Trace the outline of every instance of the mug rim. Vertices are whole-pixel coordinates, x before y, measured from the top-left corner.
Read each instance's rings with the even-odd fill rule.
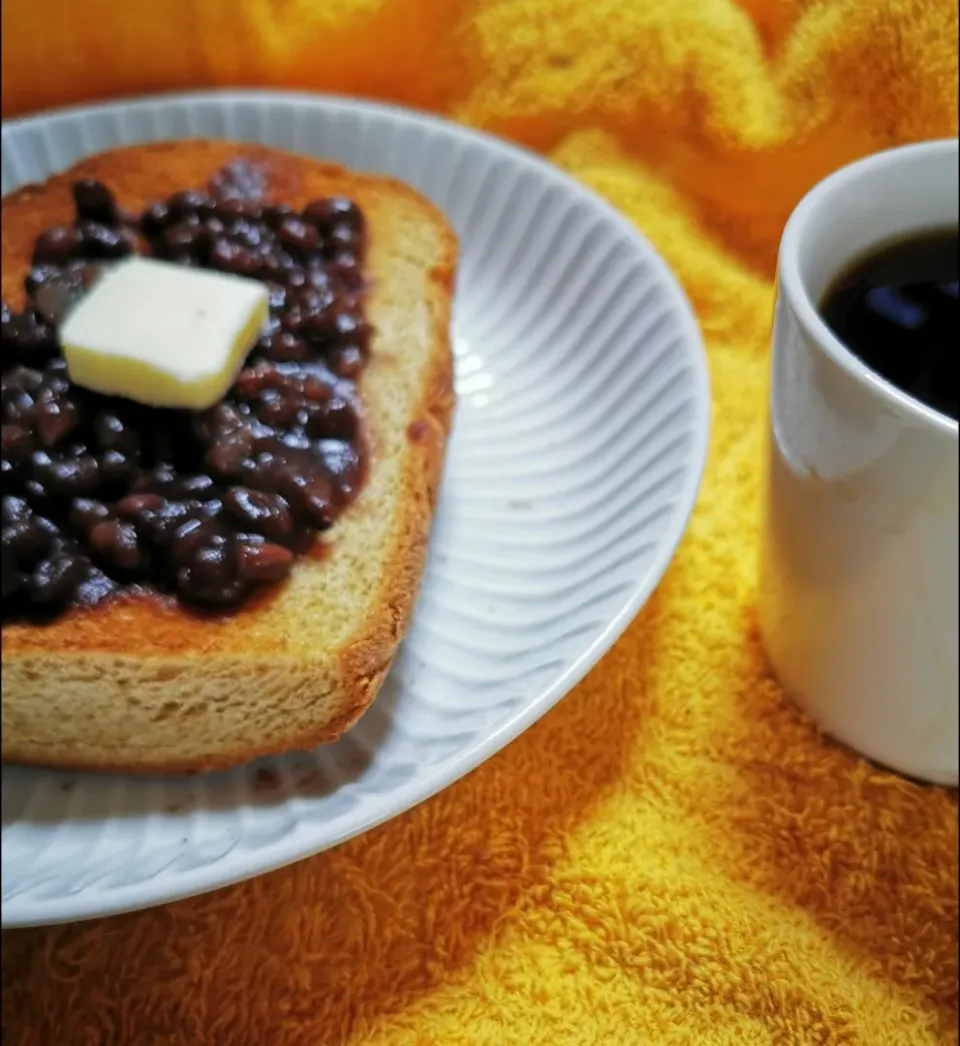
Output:
[[[790,216],[781,239],[778,260],[778,281],[780,289],[801,326],[821,350],[852,379],[868,389],[894,411],[927,428],[958,440],[958,421],[913,397],[865,364],[836,336],[820,315],[801,277],[799,258],[800,244],[809,224],[825,201],[836,192],[907,154],[938,160],[953,155],[955,163],[958,153],[958,138],[943,138],[900,146],[874,153],[841,167],[820,181],[803,197]]]

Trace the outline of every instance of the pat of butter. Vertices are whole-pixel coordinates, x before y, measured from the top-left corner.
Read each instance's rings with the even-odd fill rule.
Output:
[[[268,288],[256,280],[134,256],[110,268],[70,313],[60,329],[60,338],[71,382],[103,394],[123,397],[150,406],[201,410],[219,401],[225,395],[266,322],[269,304]]]

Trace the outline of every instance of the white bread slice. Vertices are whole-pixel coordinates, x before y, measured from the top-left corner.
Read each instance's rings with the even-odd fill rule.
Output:
[[[420,582],[454,400],[449,325],[457,245],[443,215],[407,187],[265,148],[223,142],[189,141],[126,148],[94,156],[39,186],[25,187],[2,200],[2,287],[4,300],[17,309],[23,305],[22,283],[37,234],[72,219],[71,184],[79,178],[98,178],[113,189],[121,206],[139,209],[182,188],[202,187],[225,164],[241,155],[262,169],[267,179],[266,199],[298,206],[320,196],[337,194],[355,198],[365,213],[369,227],[367,316],[375,327],[371,359],[360,383],[370,447],[369,475],[359,498],[324,537],[322,554],[298,559],[291,580],[255,598],[232,617],[200,617],[157,597],[127,597],[89,609],[71,611],[48,626],[11,622],[2,627],[2,756],[5,761],[60,767],[134,771],[195,772],[223,768],[257,757],[334,740],[352,725],[374,699],[408,625]]]

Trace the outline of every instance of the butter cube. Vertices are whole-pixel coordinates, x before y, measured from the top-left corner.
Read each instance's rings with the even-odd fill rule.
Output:
[[[228,390],[266,322],[269,305],[268,290],[260,281],[133,256],[108,269],[73,310],[60,328],[60,338],[71,382],[102,394],[123,397],[149,406],[201,410],[219,401]]]

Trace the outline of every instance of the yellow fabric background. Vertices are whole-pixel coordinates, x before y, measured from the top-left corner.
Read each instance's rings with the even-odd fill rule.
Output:
[[[5,0],[2,10],[3,114],[85,99],[196,85],[292,85],[388,98],[446,113],[541,148],[624,210],[663,251],[692,297],[707,339],[716,403],[709,471],[690,531],[657,594],[601,665],[542,722],[467,779],[406,815],[334,851],[247,884],[153,911],[72,927],[5,933],[3,941],[3,1035],[10,1046],[153,1044],[433,1046],[615,1044],[919,1046],[957,1042],[957,793],[912,784],[875,769],[817,735],[764,670],[753,614],[757,520],[773,266],[779,231],[794,202],[816,179],[846,160],[901,141],[957,134],[957,4],[949,0],[205,0]]]

